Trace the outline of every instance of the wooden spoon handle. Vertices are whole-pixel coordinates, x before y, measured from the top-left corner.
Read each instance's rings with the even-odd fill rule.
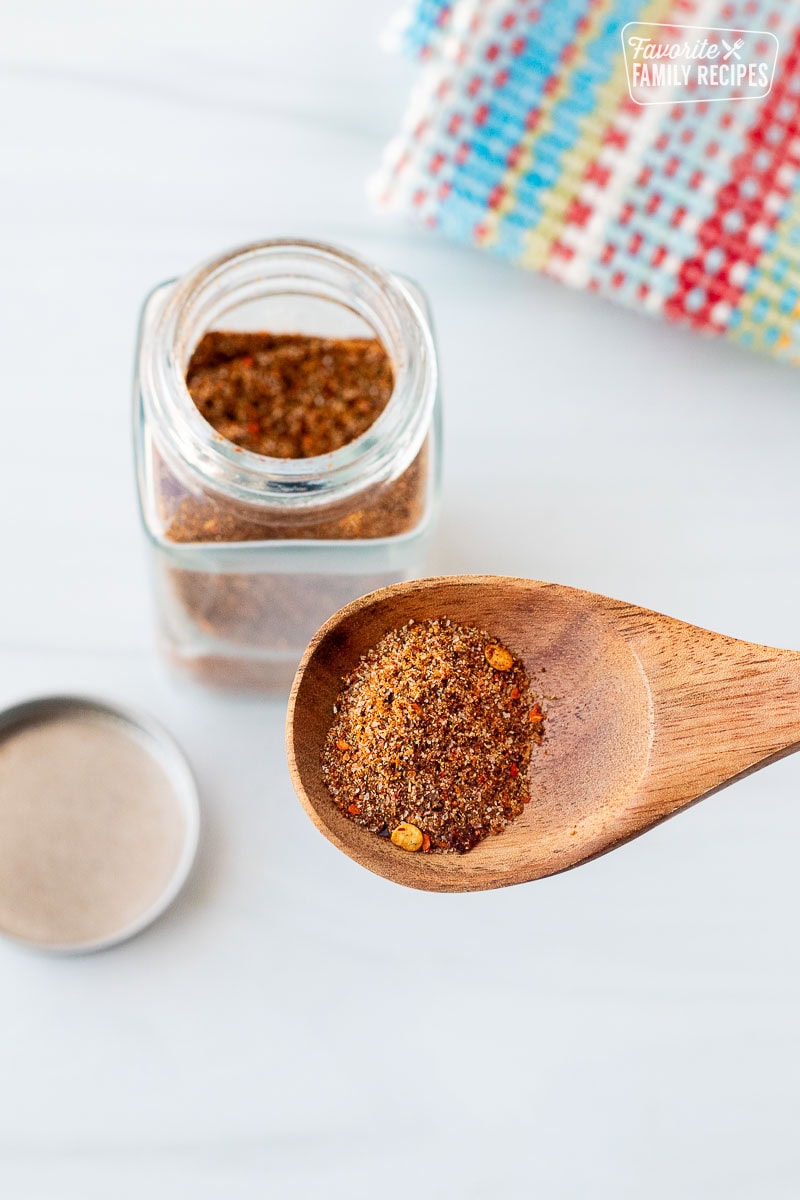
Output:
[[[637,654],[651,687],[653,732],[651,758],[646,775],[649,800],[667,814],[684,805],[688,794],[698,798],[800,747],[800,653],[766,647],[733,639],[666,617],[657,617],[658,629],[653,628],[652,615],[626,606],[627,612],[617,609],[612,617]]]

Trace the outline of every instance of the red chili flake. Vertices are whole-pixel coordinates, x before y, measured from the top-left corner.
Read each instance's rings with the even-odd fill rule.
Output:
[[[510,767],[510,774],[512,778],[516,778],[519,773],[519,769],[517,763],[512,763]]]
[[[513,700],[519,699],[521,694],[519,688],[515,685],[511,690],[510,694],[510,698]]]
[[[260,429],[260,423],[256,419],[247,423],[247,430],[250,434],[255,435],[259,433]]]
[[[360,806],[355,803],[351,803],[348,807],[347,811],[351,814],[356,815],[360,813]]]
[[[430,836],[426,833],[423,833],[423,837],[421,849],[425,852],[430,850],[431,842]]]

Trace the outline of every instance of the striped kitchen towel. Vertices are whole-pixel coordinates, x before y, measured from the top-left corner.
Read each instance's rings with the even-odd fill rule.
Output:
[[[389,146],[374,186],[378,201],[448,235],[569,283],[800,363],[800,7],[787,0],[416,0],[401,12],[394,33],[405,51],[420,60],[420,76],[400,136]]]

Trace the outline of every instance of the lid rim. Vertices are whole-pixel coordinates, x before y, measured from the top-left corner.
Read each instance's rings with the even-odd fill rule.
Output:
[[[183,842],[174,868],[166,884],[153,902],[142,912],[115,932],[78,942],[47,942],[20,935],[0,924],[0,937],[28,949],[61,956],[90,954],[118,945],[135,937],[160,918],[177,898],[187,881],[194,864],[199,844],[201,824],[199,797],[196,781],[187,757],[173,735],[158,721],[143,710],[86,694],[70,693],[53,693],[21,700],[0,710],[0,742],[17,730],[35,727],[61,716],[83,711],[114,720],[123,726],[130,735],[166,751],[172,762],[167,763],[150,749],[143,747],[163,768],[168,777],[185,823]],[[181,787],[174,776],[182,775]]]

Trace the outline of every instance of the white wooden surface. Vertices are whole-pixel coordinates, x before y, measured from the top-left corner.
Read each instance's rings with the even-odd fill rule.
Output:
[[[798,646],[799,377],[762,359],[635,317],[370,213],[362,186],[399,118],[414,70],[375,47],[395,0],[226,0],[42,3],[7,5],[0,57],[0,325],[3,353],[0,507],[3,543],[0,703],[60,688],[92,692],[144,705],[184,742],[201,784],[206,830],[198,868],[182,900],[158,926],[129,945],[96,958],[57,961],[0,944],[0,1195],[11,1200],[405,1197],[796,1198],[800,1184],[798,1064],[800,761],[787,760],[716,797],[624,849],[566,876],[501,893],[456,897],[408,894],[362,872],[322,841],[294,802],[283,760],[283,704],[210,695],[173,682],[155,658],[144,555],[134,504],[128,424],[129,382],[137,310],[148,287],[224,247],[262,236],[294,234],[336,240],[417,277],[429,293],[438,325],[446,402],[447,459],[438,570],[524,573],[607,592],[746,638]]]

